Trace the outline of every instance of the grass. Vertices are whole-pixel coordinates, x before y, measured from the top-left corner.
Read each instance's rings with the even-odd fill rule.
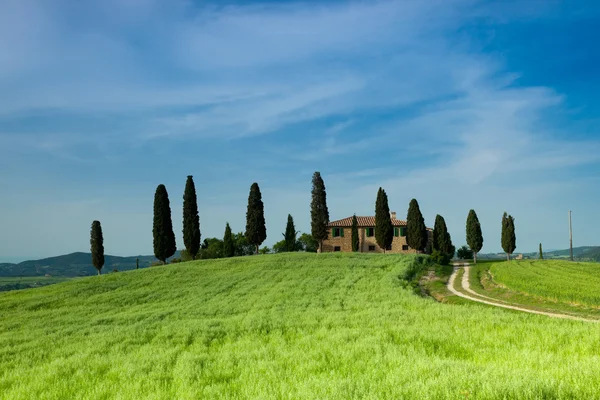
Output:
[[[54,277],[36,276],[34,277],[0,277],[0,292],[14,290],[32,288],[44,286],[53,284],[63,282],[71,278],[59,277]]]
[[[0,294],[0,399],[58,399],[69,398],[102,399],[361,399],[417,398],[424,399],[545,399],[596,398],[600,390],[600,329],[596,324],[554,319],[471,304],[448,306],[416,295],[406,279],[422,270],[418,256],[347,254],[286,254],[202,261],[78,279],[46,287]]]
[[[517,291],[549,299],[557,302],[570,303],[577,305],[600,306],[600,263],[574,263],[554,260],[542,261],[532,261],[528,260],[511,263],[495,263],[489,268],[495,280],[502,283],[508,287]]]
[[[519,261],[504,262],[493,261],[481,262],[471,267],[470,282],[471,287],[475,292],[515,305],[541,311],[555,312],[587,318],[600,319],[600,297],[595,292],[597,285],[600,281],[595,275],[600,272],[600,264],[594,263],[572,263],[568,261],[556,260],[532,261]]]

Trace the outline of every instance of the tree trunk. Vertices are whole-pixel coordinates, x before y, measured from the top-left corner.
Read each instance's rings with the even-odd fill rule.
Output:
[[[101,274],[101,272],[99,268],[98,270],[98,276],[102,275]]]
[[[322,253],[323,244],[323,240],[319,240],[319,244],[318,253]]]
[[[510,255],[511,254],[507,253],[507,260],[510,261]]]
[[[474,254],[474,264],[477,264],[477,252],[472,253]]]
[[[259,246],[257,243],[256,248],[256,255],[260,254],[259,253]]]

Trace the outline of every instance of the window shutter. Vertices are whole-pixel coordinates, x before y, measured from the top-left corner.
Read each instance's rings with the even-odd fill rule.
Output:
[[[344,228],[340,228],[340,236],[343,237],[344,237]]]

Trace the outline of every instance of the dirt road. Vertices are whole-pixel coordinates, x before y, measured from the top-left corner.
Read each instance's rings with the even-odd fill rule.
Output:
[[[498,307],[520,311],[534,314],[543,315],[550,317],[597,323],[600,322],[599,320],[587,319],[564,314],[547,312],[530,309],[508,304],[490,297],[478,294],[470,288],[469,278],[470,266],[464,264],[464,273],[461,282],[461,288],[465,293],[459,291],[454,288],[457,273],[461,267],[455,267],[447,285],[449,291],[460,297],[473,301]]]

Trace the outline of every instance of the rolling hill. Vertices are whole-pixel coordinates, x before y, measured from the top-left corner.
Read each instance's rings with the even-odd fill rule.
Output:
[[[26,261],[16,264],[5,263],[0,265],[0,277],[32,277],[49,275],[55,277],[75,277],[96,275],[97,273],[91,262],[91,253],[76,252],[69,254],[37,260]],[[110,272],[114,270],[123,271],[136,269],[136,259],[139,258],[140,268],[145,268],[158,260],[153,256],[139,256],[123,257],[106,255],[103,269],[103,273]],[[180,256],[178,251],[173,258]]]
[[[0,398],[13,400],[37,398],[136,399],[351,399],[360,398],[485,399],[596,398],[600,390],[598,354],[600,339],[597,325],[513,312],[476,304],[450,305],[417,296],[407,280],[424,266],[422,256],[296,253],[198,261],[77,279],[37,289],[0,293]]]
[[[600,246],[581,246],[579,247],[574,247],[573,250],[574,258],[579,261],[600,261]],[[544,251],[544,259],[561,259],[568,258],[570,254],[569,248],[564,250],[560,250]],[[504,253],[486,253],[484,254],[478,254],[478,258],[483,259],[504,259],[505,257]],[[524,257],[529,258],[538,258],[538,252],[532,252],[528,253],[523,253]],[[520,253],[517,251],[515,255]]]

